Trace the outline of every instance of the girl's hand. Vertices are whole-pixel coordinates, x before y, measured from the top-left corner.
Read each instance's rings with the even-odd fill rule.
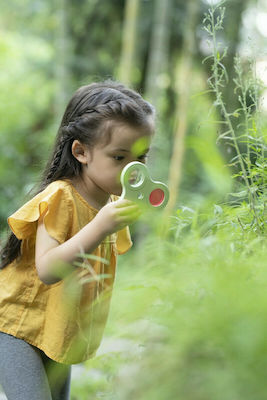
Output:
[[[141,211],[139,207],[134,203],[126,199],[119,199],[119,200],[107,204],[100,210],[95,218],[95,222],[97,222],[98,226],[103,229],[107,236],[108,235],[118,231],[122,229],[126,226],[132,223],[140,217]]]

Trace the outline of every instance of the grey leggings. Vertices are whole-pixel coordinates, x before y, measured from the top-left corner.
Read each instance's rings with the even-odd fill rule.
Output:
[[[8,400],[69,400],[70,396],[70,388],[71,366],[58,363],[47,357],[42,351],[22,340],[2,332],[0,332],[0,382],[6,395]]]

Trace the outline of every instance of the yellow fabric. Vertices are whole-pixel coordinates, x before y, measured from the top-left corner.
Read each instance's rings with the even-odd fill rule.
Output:
[[[36,232],[40,216],[45,215],[44,221],[47,232],[60,243],[65,242],[93,219],[98,211],[89,205],[85,200],[68,181],[61,180],[52,183],[45,189],[8,218],[8,223],[17,238],[22,239],[21,252],[21,257],[0,271],[0,331],[7,333],[22,339],[44,351],[50,358],[58,362],[69,364],[79,363],[91,357],[96,351],[101,341],[108,314],[112,288],[115,276],[116,264],[116,256],[125,252],[132,246],[128,228],[106,238],[93,253],[94,259],[89,259],[86,268],[78,265],[69,277],[52,285],[46,285],[40,281],[35,265],[35,248]],[[102,262],[99,257],[107,259],[109,263]],[[106,277],[100,276],[107,273]]]

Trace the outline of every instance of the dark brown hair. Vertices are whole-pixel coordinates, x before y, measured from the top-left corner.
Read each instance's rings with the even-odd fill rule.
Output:
[[[118,121],[135,126],[147,126],[149,117],[154,117],[154,108],[136,92],[124,86],[123,84],[112,81],[105,81],[80,87],[74,94],[67,106],[60,125],[58,131],[52,156],[47,165],[42,176],[41,182],[36,194],[43,190],[52,182],[61,179],[66,179],[78,176],[81,172],[81,165],[77,159],[72,155],[72,144],[75,139],[89,146],[94,146],[97,141],[105,135],[104,123],[107,121]],[[11,232],[4,247],[1,252],[1,261],[0,268],[4,268],[17,258],[20,254],[21,241]]]

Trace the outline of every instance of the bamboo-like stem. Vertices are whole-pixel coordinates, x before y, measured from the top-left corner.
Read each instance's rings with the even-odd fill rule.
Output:
[[[122,82],[127,85],[131,84],[132,80],[133,63],[135,51],[136,34],[137,26],[137,20],[140,0],[127,0],[125,7],[124,21],[122,39],[122,47],[120,64],[118,74],[118,79]]]
[[[246,97],[247,91],[247,86],[243,80],[242,77],[242,73],[243,71],[241,70],[240,61],[236,58],[235,70],[237,75],[238,79],[234,80],[236,84],[236,89],[240,89],[241,94],[238,98],[244,117],[245,135],[247,138],[246,146],[247,152],[247,160],[246,164],[248,169],[248,174],[250,178],[251,182],[252,180],[250,156],[251,157],[250,151],[249,132],[249,118],[248,114]]]
[[[173,145],[173,149],[169,171],[169,178],[168,182],[170,191],[170,199],[168,204],[166,207],[165,212],[166,218],[170,215],[175,206],[179,193],[179,189],[181,180],[182,168],[185,147],[184,143],[187,129],[187,118],[189,104],[190,86],[192,71],[192,62],[195,45],[194,34],[194,27],[199,5],[195,0],[189,0],[187,4],[187,28],[185,33],[182,56],[180,63],[180,67],[176,72],[176,80],[177,84],[178,100],[175,115],[175,133]]]
[[[69,78],[69,59],[71,51],[70,50],[70,38],[68,34],[68,30],[67,26],[68,24],[67,11],[66,0],[59,0],[57,3],[57,28],[56,45],[58,57],[55,66],[55,72],[57,85],[57,89],[55,102],[56,102],[55,106],[57,119],[62,114],[68,98],[70,89],[68,86]]]
[[[148,64],[146,76],[145,88],[146,98],[152,102],[158,112],[159,112],[161,94],[162,90],[159,83],[159,75],[166,72],[169,52],[168,51],[168,47],[170,30],[168,22],[168,18],[170,14],[170,9],[172,4],[172,0],[154,0],[154,10],[153,25],[151,41],[149,52]]]

